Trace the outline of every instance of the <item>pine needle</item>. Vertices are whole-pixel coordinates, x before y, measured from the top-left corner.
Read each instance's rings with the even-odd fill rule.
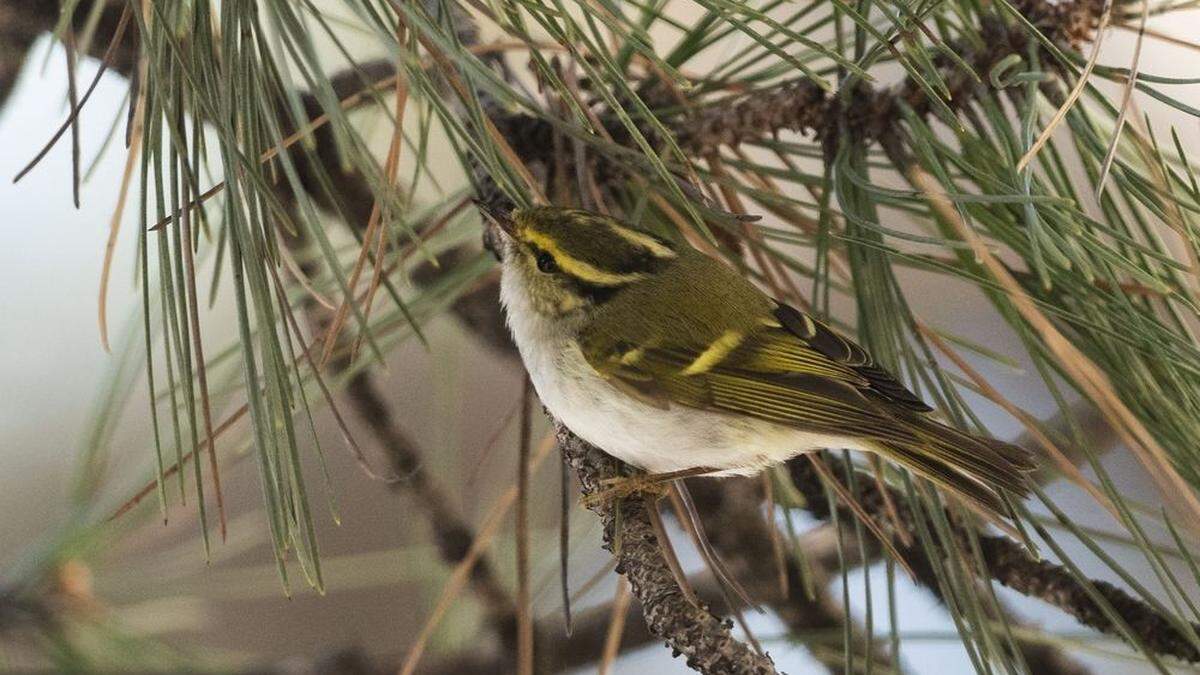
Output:
[[[885,512],[891,521],[896,535],[905,546],[911,546],[913,542],[911,534],[902,522],[892,491],[887,486],[884,476],[884,463],[878,455],[873,454],[868,457],[868,462],[871,467],[874,480],[879,493],[882,497]]]
[[[663,524],[661,515],[658,509],[658,496],[651,493],[645,493],[642,497],[648,517],[658,541],[659,547],[680,591],[688,602],[695,606],[700,606],[699,600],[686,575],[683,570],[669,536]]]
[[[764,492],[764,500],[767,506],[766,520],[769,525],[769,530],[773,556],[777,571],[780,594],[780,598],[785,599],[789,597],[789,581],[785,554],[782,539],[782,535],[779,528],[775,526],[777,505],[775,501],[772,475],[770,471],[764,471],[760,477]]]
[[[265,163],[296,143],[309,138],[315,131],[328,124],[331,120],[328,113],[322,113],[276,144],[262,152],[258,159],[259,163]],[[338,101],[340,110],[349,110],[358,106],[367,98],[382,90],[395,85],[399,75],[394,74],[375,81]],[[493,44],[472,46],[466,50],[476,55],[507,51],[528,49],[526,44],[505,42]],[[226,189],[226,181],[220,181],[202,193],[186,207],[196,208]],[[152,230],[160,229],[171,221],[171,215],[148,228]],[[422,61],[421,68],[428,69],[434,63],[434,59],[428,58]],[[539,45],[543,48],[555,48],[555,46]]]
[[[270,266],[269,270],[276,286],[280,306],[286,322],[291,329],[294,339],[300,344],[300,355],[308,364],[312,374],[347,446],[359,467],[369,478],[388,484],[396,484],[404,478],[393,471],[389,475],[380,473],[372,467],[363,450],[355,440],[332,392],[329,388],[318,364],[314,358],[309,344],[307,344],[294,313],[286,302],[285,289],[274,266]]]
[[[476,563],[499,531],[505,516],[516,500],[518,490],[516,485],[512,485],[494,501],[478,530],[465,556],[454,568],[444,585],[431,613],[411,646],[399,671],[400,675],[412,675],[418,666],[430,639],[451,606],[465,587]],[[556,445],[555,435],[549,434],[533,454],[529,465],[532,472]]]
[[[136,507],[142,500],[156,489],[158,479],[149,482],[119,506],[108,518],[108,522],[115,521]],[[181,459],[164,470],[160,477],[164,480],[180,471],[190,461],[194,458],[196,452],[201,452],[206,448],[208,440],[204,438],[199,446],[182,455]],[[214,429],[214,438],[218,438],[249,412],[249,404],[244,404]]]
[[[610,617],[598,670],[600,675],[610,675],[613,665],[620,651],[621,641],[628,613],[628,609],[632,598],[628,581],[624,576],[618,575],[616,588],[610,610]]]
[[[533,612],[530,587],[530,529],[529,525],[530,479],[529,458],[532,428],[533,386],[527,375],[523,380],[521,420],[519,438],[516,519],[516,567],[517,589],[516,598],[517,620],[517,675],[532,675],[534,666],[534,647]]]
[[[1185,519],[1195,532],[1200,532],[1200,501],[1172,464],[1166,452],[1117,394],[1105,373],[1071,341],[1059,331],[1023,290],[1006,267],[1000,262],[980,237],[960,216],[935,179],[914,162],[908,166],[905,173],[943,219],[952,225],[1012,301],[1018,311],[1039,335],[1064,369],[1103,413],[1158,486],[1164,498],[1192,516]]]
[[[130,104],[137,106],[132,125],[133,132],[131,142],[127,152],[126,161],[118,194],[117,202],[109,223],[109,235],[106,242],[98,293],[98,323],[101,345],[105,351],[111,353],[107,317],[107,301],[109,281],[122,219],[134,170],[141,148],[144,102],[140,96],[138,101]]]
[[[111,62],[116,47],[123,38],[129,21],[130,13],[130,7],[126,6],[123,12],[109,44],[102,58],[100,66],[84,94],[75,105],[66,119],[51,138],[27,165],[18,172],[13,179],[13,183],[17,183],[34,168],[40,163],[66,131],[72,127]]]
[[[1105,0],[1104,7],[1086,65],[1081,73],[1067,98],[1058,109],[1052,119],[1025,154],[1021,157],[1016,166],[1016,172],[1022,172],[1046,143],[1060,123],[1064,120],[1066,116],[1084,90],[1092,72],[1098,60],[1105,30],[1111,15],[1112,5],[1112,0]]]
[[[863,525],[867,527],[888,553],[908,574],[915,581],[917,577],[914,571],[892,542],[890,536],[879,526],[858,501],[832,473],[821,458],[815,454],[810,453],[805,456],[812,464],[826,484],[836,493],[839,498]]]
[[[700,520],[700,515],[683,480],[676,480],[671,483],[670,497],[678,519],[693,541],[714,576],[722,586],[731,589],[741,604],[752,607],[760,612],[764,611],[751,598],[744,588],[730,572],[710,542]],[[738,605],[726,599],[731,608],[736,609]]]
[[[79,108],[77,82],[77,51],[75,33],[73,29],[69,29],[66,34],[65,47],[67,65],[68,87],[68,99],[72,110]],[[78,115],[71,123],[72,157],[72,196],[74,205],[77,210],[80,206],[80,180],[81,176],[80,163],[80,131]]]
[[[1078,467],[1042,430],[1040,425],[1032,415],[1010,401],[997,390],[955,350],[942,339],[940,335],[918,321],[916,329],[929,340],[931,344],[955,364],[976,386],[981,394],[1014,417],[1050,456],[1064,476],[1085,491],[1120,522],[1121,518],[1114,504],[1095,484],[1084,476]]]
[[[396,119],[384,170],[387,188],[391,190],[396,188],[404,121],[409,92],[406,80],[402,78],[397,80],[395,90]],[[374,273],[365,298],[362,311],[364,324],[368,326],[374,297],[378,289],[382,284],[382,277],[385,266],[384,262],[385,248],[388,241],[387,230],[392,218],[390,203],[383,208],[383,220],[384,226],[379,229],[379,241],[374,260]],[[358,334],[350,356],[351,362],[355,361],[366,332]],[[381,208],[381,199],[377,195],[370,219],[375,219],[375,212]],[[368,243],[364,236],[364,246]]]
[[[216,453],[215,440],[205,358],[202,340],[199,313],[199,300],[195,280],[195,267],[190,210],[184,209],[180,221],[180,231],[178,235],[183,241],[183,252],[186,308],[189,316],[188,323],[192,332],[191,344],[193,349],[196,368],[197,382],[200,390],[202,413],[207,442],[213,486],[217,502],[219,524],[222,541],[227,539],[227,521]],[[184,199],[188,194],[189,184],[184,180]]]
[[[1135,31],[1166,43],[1182,47],[1196,51],[1200,51],[1200,41],[1189,40],[1170,35],[1154,29],[1146,27],[1143,20],[1143,24],[1136,28],[1126,24],[1119,24],[1115,27],[1130,31]],[[1143,6],[1149,9],[1149,2]]]
[[[728,569],[711,545],[700,522],[700,517],[684,484],[679,480],[672,482],[672,490],[669,494],[677,517],[701,554],[710,572],[718,582],[718,587],[724,601],[753,648],[759,654],[765,654],[760,643],[745,618],[741,606],[753,607],[761,613],[765,613],[749,596],[745,590]],[[729,595],[731,590],[736,598]]]
[[[618,564],[618,560],[615,555],[608,558],[602,566],[597,570],[576,589],[572,594],[570,598],[570,603],[575,604],[581,601],[593,590],[613,574]]]
[[[1101,170],[1097,180],[1095,196],[1098,202],[1102,197],[1106,182],[1117,152],[1120,140],[1132,99],[1132,94],[1138,79],[1143,42],[1150,6],[1149,2],[1143,2],[1143,8],[1132,61],[1122,93],[1120,108],[1112,138],[1101,165]]]
[[[559,534],[560,564],[559,574],[565,629],[565,633],[569,638],[573,633],[573,625],[572,606],[569,579],[569,559],[571,500],[571,483],[568,463],[564,459],[560,464],[560,530]]]

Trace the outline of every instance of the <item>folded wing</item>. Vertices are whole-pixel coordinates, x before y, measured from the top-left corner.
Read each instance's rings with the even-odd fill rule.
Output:
[[[1027,452],[1015,446],[972,435],[939,423],[927,414],[932,409],[877,364],[863,348],[798,310],[778,303],[772,316],[765,316],[755,325],[694,341],[666,330],[659,335],[641,335],[636,343],[625,343],[609,335],[581,335],[581,347],[589,363],[623,391],[659,406],[679,405],[749,416],[811,432],[860,439],[877,448],[880,453],[935,482],[992,510],[1001,510],[1000,490],[1025,493],[1025,475],[1034,467]]]

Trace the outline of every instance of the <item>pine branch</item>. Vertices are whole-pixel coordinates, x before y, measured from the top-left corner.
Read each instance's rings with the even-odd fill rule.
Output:
[[[685,656],[690,667],[705,673],[776,673],[774,665],[769,656],[756,654],[749,646],[733,637],[729,620],[718,619],[705,607],[692,604],[678,585],[666,559],[649,517],[646,505],[642,499],[628,498],[611,503],[603,502],[589,506],[602,520],[605,545],[618,559],[617,572],[627,577],[638,600],[650,631],[665,640],[675,653]],[[560,425],[558,430],[559,445],[566,459],[576,471],[585,497],[603,490],[603,480],[624,475],[624,465],[599,449],[585,442]]]
[[[754,94],[731,106],[728,101],[705,108],[677,131],[682,146],[697,154],[754,138],[766,137],[786,127],[825,136],[838,124],[849,124],[853,133],[866,139],[881,138],[894,126],[901,100],[923,115],[932,108],[914,83],[908,82],[877,93],[861,87],[847,110],[837,110],[815,86],[800,81],[781,84],[773,91]],[[1021,9],[1055,41],[1073,46],[1086,37],[1095,19],[1097,5],[1086,1],[1059,6],[1029,2]],[[1022,53],[1029,38],[1022,28],[991,19],[982,26],[987,50],[964,57],[983,74],[1010,53]],[[519,115],[500,118],[496,124],[527,161],[546,161],[549,128],[538,120]],[[975,90],[973,80],[960,70],[946,73],[956,107],[968,104]],[[1096,618],[1104,615],[1093,605],[1082,604],[1077,594],[1066,608],[1088,625],[1112,633],[1113,627]],[[1191,646],[1176,633],[1173,638],[1146,643],[1153,649],[1188,659],[1192,655],[1179,645]],[[1052,587],[1062,600],[1063,578],[1044,588],[1030,583],[1019,587],[1050,602],[1055,600],[1046,589]],[[485,319],[475,325],[499,326],[498,313],[486,310],[497,305],[483,302],[472,304]],[[799,620],[810,621],[822,615],[835,624],[823,608],[810,607],[794,615]],[[1152,612],[1138,623],[1154,628],[1166,621]],[[1012,547],[1014,553],[1024,554],[1016,543],[997,537],[991,545]],[[1132,602],[1149,611],[1148,607],[1112,588],[1118,603]],[[1029,651],[1026,656],[1061,662],[1060,656],[1052,652],[1038,656],[1036,651]],[[495,297],[493,288],[477,289],[477,297]],[[1007,570],[993,569],[997,579],[1016,568],[1015,564]],[[588,466],[578,467],[582,478],[591,479]],[[804,486],[820,488],[819,480],[813,479]],[[381,76],[386,70],[372,67],[367,70]],[[926,577],[927,586],[937,588],[931,577]],[[657,631],[670,631],[670,626],[656,626]],[[951,49],[961,49],[964,45],[952,45]],[[672,581],[667,576],[657,582]]]
[[[813,134],[818,140],[836,138],[839,127],[863,142],[884,139],[894,132],[901,117],[902,102],[923,118],[935,108],[922,86],[911,77],[896,85],[879,91],[859,83],[848,100],[840,94],[828,94],[809,79],[790,80],[766,89],[707,104],[675,129],[679,145],[696,156],[705,156],[724,146],[736,146],[746,141],[768,138],[785,129]],[[945,102],[954,112],[967,108],[979,93],[993,90],[987,78],[995,66],[1011,54],[1025,55],[1032,37],[1025,26],[991,14],[980,15],[979,35],[952,41],[932,57],[950,93]],[[1015,9],[1054,43],[1064,49],[1075,49],[1090,37],[1104,4],[1097,0],[1069,0],[1058,4],[1040,0],[1019,0],[1013,3]],[[946,51],[958,55],[970,68],[970,72],[946,55]],[[1053,59],[1040,44],[1039,49],[1051,64]]]
[[[1029,597],[1035,597],[1070,614],[1082,624],[1109,635],[1123,637],[1118,628],[1076,578],[1062,566],[1045,561],[1033,560],[1017,542],[999,536],[981,537],[979,541],[983,561],[994,580]],[[1100,580],[1091,580],[1094,590],[1108,602],[1139,640],[1152,652],[1175,657],[1190,663],[1200,662],[1200,650],[1169,621],[1153,608],[1111,584]],[[1193,631],[1200,631],[1200,624],[1193,623]]]
[[[727,145],[735,145],[791,128],[829,140],[837,129],[846,129],[863,141],[883,139],[894,128],[902,101],[924,116],[933,107],[912,81],[878,92],[860,85],[848,100],[830,98],[804,81],[792,81],[749,95],[702,106],[693,116],[677,119],[675,132],[683,148],[699,156]],[[625,503],[600,510],[609,545],[619,544],[617,552],[646,610],[647,624],[701,669],[743,669],[747,672],[770,672],[771,664],[731,637],[728,626],[702,608],[687,606],[662,562],[640,503]],[[1030,560],[1015,542],[999,537],[980,537],[991,576],[1002,583],[1067,610],[1085,624],[1111,634],[1115,629],[1074,579],[1062,567]],[[360,175],[339,171],[332,141],[319,138],[317,160],[310,162],[303,153],[295,152],[305,186],[321,205],[360,228],[366,221],[375,195]],[[1097,581],[1097,589],[1116,606],[1151,650],[1193,661],[1198,659],[1193,646],[1149,607],[1115,588]],[[1056,5],[1035,0],[1019,3],[1017,7],[1057,43],[1072,46],[1087,38],[1097,16],[1098,3],[1087,0]],[[383,439],[399,472],[419,466],[415,449],[392,420],[368,376],[351,381],[350,394],[378,437]],[[966,41],[950,45],[984,77],[1007,54],[1025,52],[1029,38],[1024,29],[990,17],[981,26],[986,48],[974,52]],[[457,521],[436,488],[418,477],[412,488],[427,505],[443,558],[452,563],[470,541],[470,530]],[[547,161],[549,126],[533,117],[509,116],[497,119],[497,125],[523,159]],[[507,350],[501,325],[494,286],[483,286],[459,315],[490,343]],[[601,478],[621,473],[617,463],[562,431],[564,450],[575,448],[573,460],[587,491],[593,491]],[[937,62],[954,96],[949,102],[956,110],[968,104],[978,89],[975,80],[943,59]],[[358,86],[376,76],[390,76],[391,63],[368,63],[345,79],[334,78],[335,87]],[[793,476],[817,513],[821,508],[811,495],[827,498],[816,477],[798,474],[808,463],[793,462]],[[492,578],[479,588],[497,616],[507,614],[505,591]],[[806,621],[834,621],[827,608],[809,607],[787,620],[797,629]],[[322,171],[334,178],[336,197],[320,196],[326,194],[309,172]],[[722,544],[728,552],[764,544],[766,539],[745,539]],[[320,114],[314,100],[304,99],[311,115]],[[868,504],[873,482],[861,480]],[[748,565],[770,560],[770,556],[747,558]],[[616,130],[617,141],[627,141],[622,130]],[[910,547],[905,556],[925,554]]]
[[[1020,543],[1003,536],[976,534],[983,562],[992,579],[1031,597],[1035,597],[1072,615],[1083,624],[1106,634],[1125,639],[1122,634],[1088,593],[1086,589],[1064,566],[1033,559]],[[1093,580],[1090,585],[1116,609],[1140,642],[1151,652],[1175,657],[1190,662],[1200,661],[1200,651],[1166,618],[1146,603],[1105,582]],[[833,509],[820,477],[810,462],[793,460],[787,464],[793,482],[805,499],[805,509],[821,520],[831,520]],[[897,549],[913,569],[922,584],[936,592],[938,585],[934,562],[927,557],[926,549],[918,544],[906,545],[896,542]],[[885,497],[877,482],[861,476],[857,482],[859,500],[868,513],[880,522],[887,522]],[[896,505],[902,526],[910,532],[916,531],[917,522],[905,496],[893,493],[889,500]],[[849,484],[843,477],[848,467],[839,458],[827,458],[835,476],[849,489]],[[841,517],[852,520],[857,516],[847,507],[839,503],[837,507]],[[967,532],[959,530],[954,534],[965,542]],[[926,519],[924,526],[933,531],[934,525]],[[1193,627],[1200,632],[1200,623]]]

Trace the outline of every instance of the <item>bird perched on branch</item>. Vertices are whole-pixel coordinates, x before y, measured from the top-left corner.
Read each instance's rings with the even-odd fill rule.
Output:
[[[723,475],[750,474],[808,451],[842,448],[879,454],[996,514],[1003,513],[1002,491],[1024,494],[1033,462],[1024,449],[948,427],[930,416],[931,408],[875,363],[864,349],[809,315],[768,297],[733,269],[685,245],[673,243],[637,227],[585,211],[554,207],[538,207],[491,215],[491,239],[502,262],[501,297],[514,338],[538,395],[548,410],[579,436],[627,463],[653,474],[708,473]]]

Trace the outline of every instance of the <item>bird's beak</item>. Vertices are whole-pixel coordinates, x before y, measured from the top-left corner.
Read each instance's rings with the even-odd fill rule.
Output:
[[[508,238],[515,238],[515,227],[512,217],[511,211],[502,210],[481,200],[475,200],[475,204],[489,225],[504,233]]]
[[[483,235],[483,241],[484,247],[492,252],[499,261],[504,261],[505,252],[511,242],[515,241],[515,226],[511,216],[511,211],[502,211],[497,209],[481,200],[475,200],[476,205],[483,217],[485,224]]]

